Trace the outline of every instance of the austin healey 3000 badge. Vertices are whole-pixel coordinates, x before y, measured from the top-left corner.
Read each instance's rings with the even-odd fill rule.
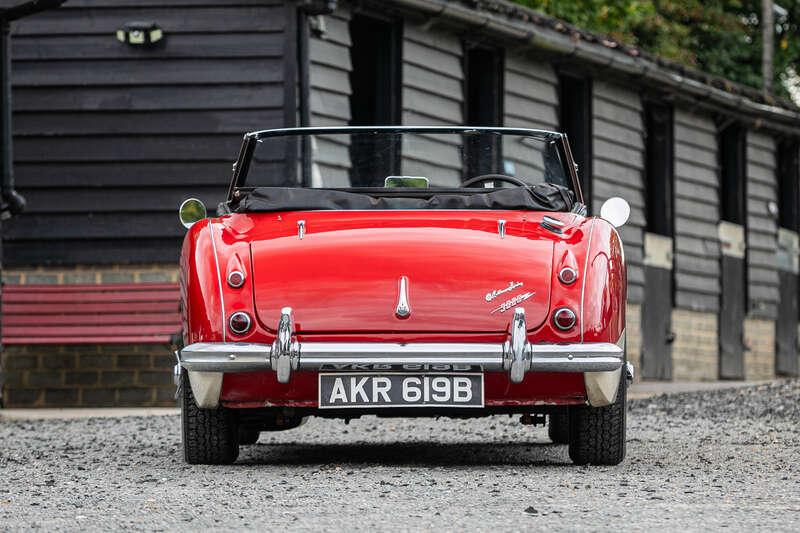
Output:
[[[509,282],[508,286],[502,289],[494,290],[486,294],[485,297],[486,302],[490,302],[496,298],[500,295],[511,291],[515,289],[523,286],[523,282]]]

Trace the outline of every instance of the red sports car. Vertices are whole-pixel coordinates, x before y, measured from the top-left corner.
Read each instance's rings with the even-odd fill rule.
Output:
[[[625,359],[626,272],[622,244],[615,227],[626,221],[630,208],[619,198],[606,201],[599,217],[589,217],[565,134],[529,129],[453,127],[354,127],[268,130],[245,134],[229,190],[216,218],[207,218],[202,202],[191,199],[180,207],[181,220],[188,228],[181,255],[183,343],[174,372],[180,388],[184,453],[187,463],[232,463],[241,446],[256,442],[260,432],[296,428],[309,416],[349,419],[364,415],[473,417],[518,413],[523,423],[548,423],[551,440],[569,445],[569,455],[576,464],[619,464],[625,455],[625,390],[633,371]]]

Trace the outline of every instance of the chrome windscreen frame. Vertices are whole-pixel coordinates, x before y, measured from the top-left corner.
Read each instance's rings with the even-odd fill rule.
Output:
[[[245,134],[234,169],[225,204],[228,204],[239,197],[237,191],[244,186],[255,148],[259,140],[271,137],[288,136],[372,133],[409,133],[436,134],[480,132],[532,137],[546,141],[556,141],[566,174],[570,177],[577,202],[585,204],[578,177],[573,156],[565,133],[546,130],[520,128],[451,126],[352,126],[348,127],[284,128],[255,131]]]

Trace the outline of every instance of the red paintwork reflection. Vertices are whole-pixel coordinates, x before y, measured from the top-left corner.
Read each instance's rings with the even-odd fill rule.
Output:
[[[293,374],[290,382],[286,384],[278,383],[273,371],[233,374],[227,374],[224,379],[221,394],[221,399],[226,407],[246,408],[272,406],[318,407],[318,372],[298,372]],[[532,373],[527,375],[521,384],[511,384],[504,373],[485,373],[484,382],[485,406],[527,406],[549,404],[581,404],[585,402],[583,374]]]
[[[296,329],[301,332],[478,331],[505,331],[512,311],[490,313],[516,294],[535,293],[524,302],[529,328],[535,328],[545,320],[549,306],[552,253],[552,240],[537,240],[515,235],[511,229],[502,240],[497,233],[497,223],[487,225],[484,221],[467,221],[462,228],[449,227],[449,221],[439,221],[438,226],[381,228],[381,219],[369,218],[358,228],[320,231],[316,220],[306,221],[308,232],[302,241],[294,235],[253,242],[252,248],[257,314],[262,325],[273,330],[283,306],[293,307]],[[411,315],[400,321],[395,315],[401,275],[407,277]],[[501,294],[487,303],[485,295],[492,290],[506,288],[512,282],[523,282],[523,287]]]

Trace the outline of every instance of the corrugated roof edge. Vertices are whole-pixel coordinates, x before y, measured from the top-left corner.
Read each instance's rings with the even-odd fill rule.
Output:
[[[737,114],[744,114],[755,120],[761,119],[770,123],[761,125],[800,135],[800,108],[792,102],[763,93],[756,89],[667,60],[609,38],[583,30],[558,19],[544,15],[529,8],[503,0],[388,0],[396,6],[428,17],[471,27],[477,31],[497,34],[507,39],[559,55],[568,56],[643,79],[654,85],[690,95],[696,100],[709,102]]]

